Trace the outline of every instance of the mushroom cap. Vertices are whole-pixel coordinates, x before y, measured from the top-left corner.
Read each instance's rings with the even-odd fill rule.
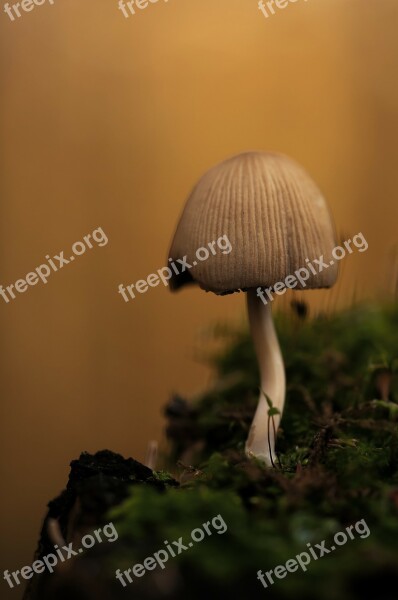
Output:
[[[312,273],[303,287],[299,281],[296,289],[330,287],[336,282],[338,269],[337,264],[330,264],[332,250],[336,246],[334,228],[328,206],[319,189],[302,167],[286,156],[267,152],[248,152],[230,158],[209,170],[202,176],[189,196],[177,227],[169,254],[173,262],[186,256],[189,264],[198,263],[190,269],[170,278],[170,289],[175,290],[189,283],[198,283],[203,290],[223,294],[260,287],[272,287],[299,269],[308,267],[306,259],[312,261],[322,256],[329,265],[320,272]],[[226,235],[233,249],[228,253],[222,253],[216,243],[207,260],[196,260],[196,252],[200,247],[209,247],[210,243],[218,240]]]

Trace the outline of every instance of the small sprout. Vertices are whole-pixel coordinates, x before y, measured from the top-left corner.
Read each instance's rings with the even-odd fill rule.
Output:
[[[280,411],[275,407],[273,407],[268,410],[268,416],[272,417],[278,415],[280,415]]]
[[[273,452],[271,451],[270,426],[270,421],[272,421],[272,428],[274,436],[273,446],[275,447],[276,437],[276,429],[274,417],[281,415],[280,411],[277,407],[273,406],[273,403],[270,397],[262,389],[261,391],[264,396],[268,406],[268,446],[270,454],[271,464],[276,469],[273,457]],[[280,468],[282,468],[281,462],[278,453],[277,455],[278,461]]]

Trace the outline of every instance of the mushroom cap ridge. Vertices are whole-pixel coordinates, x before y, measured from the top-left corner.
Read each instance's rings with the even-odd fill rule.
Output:
[[[332,249],[336,246],[334,227],[328,206],[319,189],[303,168],[290,158],[280,154],[264,152],[247,152],[230,158],[209,170],[202,176],[189,196],[177,227],[169,254],[173,262],[186,256],[189,264],[198,263],[189,270],[171,277],[170,288],[176,290],[189,283],[198,283],[203,290],[223,294],[260,287],[270,287],[300,269],[309,267],[305,260],[314,261],[322,256],[329,266],[316,274],[311,273],[304,286],[299,282],[295,289],[331,287],[336,281],[338,270],[336,261],[330,265]],[[215,255],[210,251],[207,260],[199,260],[196,255],[197,250],[219,240],[225,235],[233,249],[228,253],[214,243]]]

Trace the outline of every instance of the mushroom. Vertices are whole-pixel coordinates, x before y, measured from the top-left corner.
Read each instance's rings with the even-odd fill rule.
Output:
[[[189,283],[197,283],[202,289],[222,295],[239,291],[247,292],[247,304],[250,327],[261,375],[261,391],[258,405],[246,444],[246,454],[262,460],[269,466],[275,464],[275,438],[282,414],[285,398],[285,373],[283,360],[272,318],[271,304],[274,294],[282,295],[287,289],[324,288],[332,286],[337,278],[337,265],[330,257],[335,244],[334,228],[326,202],[314,182],[298,164],[284,155],[264,152],[248,152],[230,158],[206,172],[198,182],[187,201],[176,230],[169,254],[171,262],[191,258],[190,269],[179,274],[173,273],[170,280],[170,288],[174,291]],[[221,236],[227,237],[233,250],[228,254],[220,252],[210,255],[206,261],[194,260],[198,248],[204,247]]]

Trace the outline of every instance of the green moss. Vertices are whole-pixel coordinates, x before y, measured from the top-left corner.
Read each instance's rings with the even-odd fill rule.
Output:
[[[186,467],[176,474],[183,484],[177,489],[168,489],[162,493],[147,487],[135,487],[127,501],[113,512],[121,536],[129,549],[128,555],[117,557],[130,566],[164,547],[164,540],[190,539],[190,532],[220,513],[228,526],[226,534],[209,536],[176,559],[186,593],[192,598],[201,597],[209,588],[261,597],[266,593],[276,598],[318,598],[346,600],[365,597],[373,589],[376,597],[383,597],[383,585],[398,584],[395,567],[398,553],[398,397],[396,374],[398,340],[398,308],[392,306],[356,308],[336,315],[303,321],[296,315],[278,315],[277,327],[285,360],[288,386],[285,410],[278,438],[278,450],[282,467],[270,470],[244,456],[243,447],[257,402],[259,375],[248,331],[217,330],[226,341],[224,349],[212,358],[216,373],[216,385],[191,406],[178,398],[178,405],[168,409],[172,461],[181,458]],[[307,573],[298,570],[266,591],[256,579],[256,571],[271,569],[305,551],[308,543],[316,544],[364,518],[372,533],[365,540],[357,536],[323,559],[312,562]],[[167,474],[159,473],[155,476],[167,482]]]

